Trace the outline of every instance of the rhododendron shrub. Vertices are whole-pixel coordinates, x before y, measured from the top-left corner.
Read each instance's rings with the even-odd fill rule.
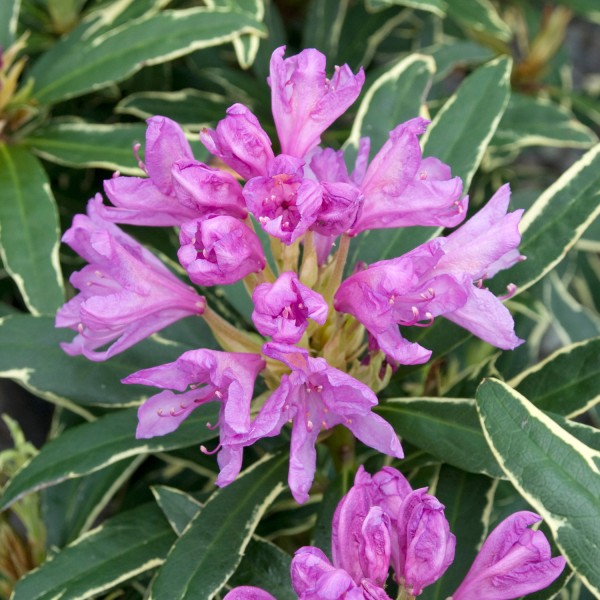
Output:
[[[216,68],[210,60],[189,70],[207,90],[132,95],[119,108],[142,117],[127,168],[128,143],[116,142],[114,167],[73,211],[64,211],[62,240],[69,283],[69,298],[25,321],[9,316],[0,326],[37,350],[35,368],[19,364],[17,350],[4,371],[81,419],[57,415],[53,433],[67,427],[6,483],[0,502],[5,507],[40,489],[51,558],[16,584],[14,598],[86,597],[121,593],[148,598],[299,599],[304,600],[437,598],[507,600],[535,593],[551,595],[575,581],[598,593],[600,462],[592,416],[579,419],[597,403],[598,339],[577,339],[553,352],[549,315],[559,301],[572,308],[565,283],[582,265],[548,275],[593,219],[599,151],[593,148],[525,210],[521,181],[501,166],[515,148],[501,144],[504,113],[510,117],[510,59],[488,57],[456,86],[447,102],[424,102],[431,85],[433,99],[444,94],[433,71],[443,55],[410,54],[381,71],[359,63],[349,49],[278,46],[253,24],[272,17],[243,5],[219,3],[199,9],[150,10],[129,22],[131,27],[157,26],[153,45],[178,44],[198,14],[212,20],[212,45],[231,41],[239,64],[256,68],[253,74]],[[105,23],[99,16],[63,42],[93,62]],[[126,63],[140,48],[124,46],[125,28],[104,32]],[[530,291],[546,274],[543,302]],[[566,337],[564,323],[552,323],[554,337]],[[227,91],[219,96],[206,91],[219,82]],[[209,105],[212,116],[189,117]],[[58,76],[45,93],[66,84]]]

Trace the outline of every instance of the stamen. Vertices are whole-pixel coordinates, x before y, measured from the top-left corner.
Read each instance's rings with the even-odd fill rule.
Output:
[[[517,287],[515,284],[511,283],[506,286],[507,288],[507,292],[504,296],[499,296],[498,299],[502,301],[506,300],[510,298],[516,293]]]
[[[314,426],[312,421],[310,420],[307,421],[307,426],[306,426],[308,431],[311,432],[313,430]]]
[[[121,175],[120,171],[116,170],[118,171],[116,171],[112,174],[112,178],[114,179],[120,177]]]
[[[206,427],[210,430],[214,430],[218,428],[219,426],[219,421],[217,421],[214,425],[209,422],[206,423]]]
[[[214,455],[221,449],[222,445],[219,441],[219,443],[212,451],[208,451],[207,448],[203,445],[200,446],[200,451],[206,455]]]
[[[180,409],[178,410],[173,407],[171,408],[169,412],[169,416],[174,417],[178,416],[184,413],[187,408],[187,405],[183,403],[180,403]]]
[[[433,317],[432,313],[428,312],[425,313],[425,319],[426,317],[429,321],[426,323],[416,323],[413,325],[420,327],[428,327],[432,325],[434,321],[434,317]]]
[[[223,394],[220,390],[216,390],[215,393],[215,394],[219,399],[223,399],[224,395]]]
[[[80,322],[79,324],[78,322],[77,329],[78,331],[81,335],[84,331],[84,325]]]
[[[146,168],[145,164],[144,164],[139,155],[139,151],[141,147],[141,143],[135,143],[133,147],[134,156],[135,156],[138,162],[138,166],[147,174],[148,174]]]

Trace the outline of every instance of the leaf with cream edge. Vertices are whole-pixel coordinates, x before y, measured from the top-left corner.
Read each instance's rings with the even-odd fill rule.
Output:
[[[0,3],[0,47],[5,49],[13,43],[16,38],[18,19],[21,2],[21,0],[5,0]]]
[[[98,596],[99,594],[162,564],[176,537],[159,508],[152,504],[144,504],[109,519],[100,526],[84,535],[20,580],[14,591],[13,600],[57,600],[81,600]]]
[[[165,436],[136,440],[134,436],[137,422],[137,409],[127,409],[111,413],[90,423],[85,423],[69,429],[56,438],[48,442],[33,459],[14,476],[6,486],[0,499],[0,510],[5,508],[26,494],[65,480],[95,472],[104,467],[133,456],[195,446],[217,436],[218,432],[207,427],[207,422],[214,423],[218,421],[219,404],[211,402],[196,409],[179,427],[175,432]]]
[[[517,392],[498,380],[488,379],[483,382],[477,392],[477,407],[484,433],[492,451],[506,475],[521,494],[542,517],[552,533],[559,548],[572,567],[595,595],[600,596],[600,572],[597,561],[600,545],[600,452],[591,449],[561,427]]]
[[[157,503],[161,509],[175,533],[180,536],[191,521],[200,511],[203,505],[190,495],[181,490],[163,485],[151,486],[152,495],[153,494]]]
[[[59,261],[60,234],[57,209],[47,176],[39,160],[22,146],[0,144],[0,186],[3,196],[0,206],[0,252],[4,267],[16,284],[29,311],[34,315],[53,314],[64,301],[64,286]]]
[[[446,11],[449,18],[465,28],[473,30],[478,33],[488,35],[503,41],[509,41],[513,35],[509,25],[502,20],[495,7],[490,0],[448,0]]]
[[[555,352],[539,363],[509,381],[509,385],[525,396],[540,409],[571,418],[583,413],[600,402],[600,336],[585,341],[570,345]]]
[[[401,6],[433,13],[434,14],[439,17],[444,17],[446,13],[446,2],[443,0],[366,0],[366,2],[368,9],[374,12],[381,10],[390,6]]]
[[[285,487],[284,481],[288,455],[267,455],[244,472],[230,485],[214,493],[197,516],[192,520],[173,547],[152,585],[150,599],[190,600],[200,598],[211,598],[225,585],[240,563],[245,550],[258,523],[272,502]]]
[[[460,176],[464,181],[463,191],[467,192],[473,177],[505,111],[510,95],[510,75],[513,61],[507,57],[500,57],[478,68],[462,82],[455,94],[447,101],[436,115],[421,140],[423,148],[423,156],[434,156],[451,166],[453,176]]]
[[[517,285],[516,294],[523,292],[542,278],[559,263],[600,213],[600,143],[575,163],[553,184],[539,197],[524,215],[520,223],[522,238],[519,250],[528,259],[515,265],[509,270],[498,273],[490,284],[490,289],[498,291],[506,289],[506,285],[513,283]]]
[[[80,46],[81,52],[73,53],[67,37],[46,53],[42,68],[38,62],[31,69],[30,76],[35,80],[33,95],[40,103],[53,103],[82,95],[120,81],[132,75],[143,67],[166,62],[198,50],[226,43],[245,33],[265,34],[265,30],[262,24],[242,13],[226,10],[202,7],[182,10],[163,11],[157,14],[142,17],[90,39],[85,46]]]

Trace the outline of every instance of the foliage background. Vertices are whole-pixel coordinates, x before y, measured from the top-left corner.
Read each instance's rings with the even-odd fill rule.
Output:
[[[64,356],[57,343],[70,335],[54,329],[52,314],[71,292],[63,283],[82,262],[58,244],[60,235],[112,171],[140,173],[130,147],[144,140],[145,117],[162,113],[180,122],[194,141],[201,127],[215,124],[234,100],[248,104],[274,138],[267,84],[268,59],[273,49],[287,43],[288,53],[314,46],[326,53],[330,64],[365,65],[368,78],[361,99],[330,131],[323,142],[351,153],[360,134],[371,136],[376,150],[394,125],[419,113],[434,117],[424,150],[446,161],[466,181],[475,211],[502,182],[511,181],[514,208],[532,208],[525,219],[522,251],[529,259],[492,283],[496,293],[513,280],[520,292],[510,303],[524,347],[502,354],[445,321],[421,332],[421,342],[434,350],[434,360],[420,368],[400,368],[383,393],[380,413],[396,426],[407,450],[407,459],[397,464],[414,486],[429,485],[444,503],[459,544],[459,558],[440,582],[424,591],[424,599],[449,596],[466,571],[484,532],[509,513],[530,506],[545,517],[546,527],[572,566],[556,585],[535,597],[600,598],[600,445],[598,401],[600,385],[600,228],[599,224],[600,10],[594,0],[544,1],[434,0],[298,1],[214,0],[205,4],[159,0],[4,0],[0,6],[0,44],[3,48],[0,96],[0,238],[3,269],[0,285],[0,375],[6,379],[1,408],[15,415],[37,445],[51,438],[38,454],[9,419],[3,429],[0,459],[3,515],[0,522],[0,593],[7,598],[17,579],[49,557],[54,558],[16,584],[14,598],[131,598],[208,598],[242,583],[261,585],[279,598],[292,598],[288,575],[290,552],[312,540],[327,552],[333,507],[351,483],[352,472],[336,469],[336,447],[319,448],[319,477],[310,503],[298,508],[284,489],[287,441],[267,440],[249,455],[246,475],[224,491],[214,491],[215,461],[197,452],[215,408],[198,411],[173,435],[142,442],[134,441],[135,411],[148,390],[119,384],[120,378],[138,369],[171,360],[189,348],[217,346],[207,330],[187,319],[104,364]],[[369,262],[401,254],[436,233],[423,228],[362,234],[352,242],[351,257]],[[249,327],[249,305],[235,285],[206,295],[238,327]],[[174,231],[136,228],[134,235],[175,265],[177,241]],[[355,461],[377,469],[384,459],[358,445]],[[196,140],[196,158],[209,159]]]

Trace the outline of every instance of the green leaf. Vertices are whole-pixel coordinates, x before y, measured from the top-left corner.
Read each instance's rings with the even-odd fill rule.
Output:
[[[434,77],[434,81],[439,81],[446,77],[451,71],[457,67],[466,67],[472,65],[477,65],[493,59],[496,55],[491,49],[471,41],[460,40],[458,41],[446,42],[440,43],[421,49],[422,53],[432,56],[436,64],[436,71]]]
[[[525,214],[520,224],[522,240],[519,250],[528,259],[515,265],[509,270],[495,275],[492,288],[503,291],[510,282],[517,284],[517,294],[529,288],[558,264],[577,241],[586,229],[600,213],[600,143],[573,165],[535,201],[533,205]]]
[[[140,456],[121,461],[84,477],[67,480],[57,485],[44,489],[41,496],[44,521],[47,533],[47,546],[60,548],[71,542],[90,529],[92,525],[119,489],[137,468],[144,457]]]
[[[485,474],[494,477],[504,477],[503,473],[486,444],[478,419],[474,401],[470,399],[448,398],[396,398],[378,406],[375,411],[388,421],[402,438],[426,451],[449,464],[469,472]]]
[[[399,124],[419,114],[431,82],[435,67],[432,59],[424,55],[414,54],[399,62],[388,71],[373,82],[362,100],[349,137],[344,146],[344,156],[350,166],[354,163],[360,138],[367,136],[371,138],[371,156],[380,149],[389,136],[389,132]],[[366,231],[352,241],[350,265],[360,260],[368,263],[397,256],[426,241],[437,232],[436,228],[397,228],[388,230]]]
[[[587,18],[595,23],[600,24],[600,9],[597,4],[596,0],[561,0],[561,4],[562,4],[570,8],[575,12]]]
[[[456,544],[457,550],[454,560],[442,578],[424,590],[422,600],[443,600],[451,595],[459,586],[477,554],[481,541],[488,531],[494,495],[498,480],[465,472],[446,465],[442,465],[433,493],[445,507],[445,515],[449,523],[451,532],[456,536]]]
[[[64,301],[64,288],[58,253],[60,233],[56,206],[45,171],[39,161],[26,149],[20,146],[10,146],[0,143],[0,187],[4,197],[0,205],[0,230],[1,256],[6,270],[16,283],[29,310],[34,314],[53,314]]]
[[[136,439],[137,412],[135,408],[113,412],[94,421],[70,428],[59,436],[45,444],[38,454],[15,475],[6,486],[0,499],[0,511],[27,493],[73,478],[95,472],[103,468],[130,457],[197,445],[218,436],[218,432],[210,429],[206,426],[207,422],[217,422],[219,411],[218,403],[211,403],[200,406],[182,423],[176,431],[167,435],[148,439]]]
[[[141,92],[133,94],[121,100],[115,109],[116,113],[132,115],[142,119],[146,119],[155,115],[164,115],[176,121],[183,126],[198,130],[206,126],[212,126],[224,117],[226,109],[230,105],[230,101],[224,96],[210,92],[205,92],[187,88],[176,92]]]
[[[284,487],[284,479],[287,466],[287,455],[267,456],[248,469],[231,484],[212,495],[196,518],[192,521],[175,544],[153,583],[150,598],[176,600],[204,598],[210,598],[222,588],[241,562],[242,557],[257,524],[271,503]]]
[[[440,17],[445,17],[446,2],[443,0],[366,0],[367,9],[373,11],[373,12],[381,10],[390,6],[402,6],[419,10],[430,12]]]
[[[500,57],[480,67],[464,80],[454,95],[448,100],[437,114],[422,139],[423,156],[434,156],[451,166],[453,175],[462,177],[464,184],[464,192],[468,191],[472,178],[495,131],[505,110],[510,94],[510,77],[512,62],[508,57]]]
[[[348,10],[349,0],[312,0],[309,5],[304,23],[302,46],[306,48],[316,48],[325,54],[329,60],[337,63],[337,55],[339,48],[339,40],[343,23]]]
[[[270,542],[257,536],[253,536],[247,547],[243,558],[238,568],[228,582],[231,587],[244,586],[251,586],[258,587],[268,592],[279,600],[297,600],[297,595],[292,591],[290,573],[291,557],[277,546]]]
[[[181,490],[166,486],[158,485],[151,488],[153,494],[157,502],[175,533],[180,536],[191,521],[202,508],[202,504],[194,498]]]
[[[587,148],[597,143],[598,138],[593,131],[575,119],[574,115],[566,108],[549,100],[513,93],[510,98],[507,108],[492,139],[491,144],[504,150],[520,149],[528,146],[541,146]]]
[[[61,122],[57,120],[37,129],[25,141],[36,154],[49,161],[72,167],[95,167],[137,176],[143,175],[134,156],[133,147],[135,143],[145,143],[146,124],[122,124],[106,125],[82,122]]]
[[[573,568],[583,579],[592,592],[600,596],[600,572],[597,561],[600,539],[600,453],[591,449],[559,426],[525,398],[505,384],[495,380],[484,380],[477,393],[477,405],[486,438],[502,469],[521,494],[542,517],[552,532],[558,546]]]
[[[259,22],[239,12],[215,10],[202,7],[175,11],[166,11],[134,20],[91,39],[76,44],[77,53],[67,38],[54,46],[46,55],[42,69],[37,62],[29,73],[35,80],[33,95],[40,103],[53,103],[87,93],[125,79],[143,67],[172,60],[196,50],[226,43],[244,33],[264,34],[264,28]]]
[[[540,409],[569,417],[573,417],[585,412],[600,401],[600,336],[592,339],[570,345],[555,352],[533,367],[523,372],[508,383],[526,397]]]
[[[185,351],[200,347],[215,347],[207,328],[200,319],[194,318],[186,323],[199,329],[199,342],[194,346],[178,343],[169,337],[170,327],[105,362],[95,363],[82,356],[68,356],[58,344],[71,340],[75,334],[71,330],[54,328],[54,318],[16,314],[0,319],[0,377],[9,378],[38,396],[90,419],[90,412],[82,407],[105,406],[110,408],[137,405],[154,392],[146,386],[120,384],[121,379],[140,369],[174,361]]]
[[[0,4],[0,45],[4,50],[12,44],[16,38],[18,19],[19,15],[21,0],[3,0]]]
[[[175,538],[174,534],[160,510],[153,504],[146,504],[112,518],[79,539],[19,581],[14,592],[13,600],[50,600],[54,599],[71,600],[95,597],[109,589],[140,574],[155,568],[162,563]]]
[[[503,41],[510,41],[512,34],[510,27],[502,20],[493,4],[488,0],[446,0],[447,4],[446,11],[448,17],[467,29],[472,30],[478,33],[484,33]]]

